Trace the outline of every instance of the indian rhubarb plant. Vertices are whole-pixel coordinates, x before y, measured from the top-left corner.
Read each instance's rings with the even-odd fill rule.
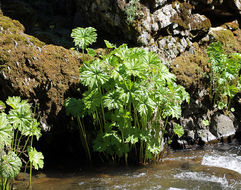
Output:
[[[96,42],[97,36],[96,29],[92,27],[82,28],[83,27],[78,27],[74,29],[73,28],[71,35],[71,36],[74,40],[75,45],[78,49],[82,49],[83,63],[85,62],[84,53],[86,52],[84,52],[86,49],[89,54],[93,54],[94,51],[91,49],[86,47]]]
[[[33,143],[34,137],[38,140],[41,136],[41,130],[37,121],[33,116],[30,104],[25,100],[23,100],[19,97],[9,97],[5,103],[0,100],[0,111],[1,109],[0,118],[0,181],[0,186],[1,190],[9,190],[13,188],[13,182],[14,178],[18,175],[24,162],[30,163],[30,176],[29,187],[31,187],[31,182],[32,166],[36,169],[43,168],[43,160],[44,158],[41,152],[37,152],[35,148],[33,148]],[[8,114],[4,111],[6,107],[6,104],[11,108],[8,108]]]
[[[241,84],[241,78],[240,80],[239,72],[241,68],[241,54],[237,53],[235,53],[228,55],[224,54],[224,50],[222,48],[222,44],[219,42],[215,42],[210,45],[208,49],[208,55],[211,63],[210,78],[210,98],[213,103],[218,106],[219,109],[224,109],[225,107],[228,111],[230,108],[231,101],[236,94],[240,91],[241,87],[240,82]]]
[[[82,94],[80,99],[69,98],[66,102],[66,108],[68,113],[80,119],[85,117],[92,118],[93,122],[93,129],[95,138],[92,143],[94,151],[101,153],[102,157],[117,162],[124,160],[127,165],[129,155],[133,155],[137,162],[145,162],[149,160],[157,158],[162,149],[163,136],[168,118],[179,118],[181,115],[181,105],[183,101],[189,102],[189,95],[182,86],[175,84],[176,78],[174,74],[170,73],[167,67],[162,64],[156,53],[146,51],[140,48],[129,48],[125,43],[117,48],[105,40],[107,47],[113,49],[109,54],[84,65],[80,69],[80,83],[89,89]],[[176,125],[174,132],[180,137],[183,133],[182,126]],[[86,145],[86,137],[84,137],[82,143]]]

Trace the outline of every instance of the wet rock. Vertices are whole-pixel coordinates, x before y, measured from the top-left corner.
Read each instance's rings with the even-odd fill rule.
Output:
[[[234,126],[233,121],[227,116],[222,114],[218,114],[213,117],[212,124],[210,130],[216,137],[220,139],[220,138],[225,137],[231,136],[235,134],[236,130]]]
[[[215,141],[217,141],[216,135],[215,137],[208,129],[203,129],[198,131],[198,135],[203,142],[205,143],[209,143]]]

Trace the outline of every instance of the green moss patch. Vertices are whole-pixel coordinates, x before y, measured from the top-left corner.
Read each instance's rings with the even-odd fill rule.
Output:
[[[192,91],[201,85],[202,85],[203,74],[208,71],[209,66],[208,65],[208,58],[205,52],[204,52],[199,48],[197,44],[194,44],[196,50],[192,53],[186,52],[184,53],[180,56],[175,59],[171,64],[171,68],[172,72],[176,75],[178,82],[182,85],[191,93],[194,92]]]

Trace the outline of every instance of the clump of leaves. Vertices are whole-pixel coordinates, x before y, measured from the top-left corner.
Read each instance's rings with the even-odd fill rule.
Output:
[[[125,10],[126,16],[126,20],[128,24],[129,24],[133,23],[136,18],[141,15],[140,10],[141,12],[141,8],[139,0],[130,0]]]
[[[84,56],[84,50],[87,50],[88,54],[93,55],[95,51],[93,51],[93,49],[87,47],[95,42],[96,42],[97,36],[96,29],[92,27],[82,28],[83,27],[78,27],[74,29],[73,28],[71,35],[71,36],[74,40],[75,45],[78,49],[82,49],[83,63],[85,63]]]
[[[28,155],[30,163],[30,187],[31,185],[31,176],[33,160],[31,160],[32,155],[35,156],[42,153],[36,151],[32,154],[31,151],[27,151],[27,149],[33,149],[33,138],[36,137],[37,141],[41,136],[41,130],[37,121],[33,116],[30,104],[25,100],[23,100],[19,97],[9,97],[6,102],[6,103],[10,108],[9,112],[5,114],[4,110],[6,106],[4,102],[0,101],[1,108],[0,119],[0,169],[1,189],[11,189],[11,182],[16,176],[20,171],[21,167],[23,164],[21,155],[28,152]],[[38,162],[42,163],[39,167],[42,168],[43,166],[43,155]],[[35,170],[39,168],[34,166]]]
[[[157,156],[161,150],[161,145],[163,137],[162,132],[165,128],[161,121],[166,120],[170,117],[177,118],[181,117],[181,103],[186,100],[189,103],[189,96],[183,87],[175,83],[175,77],[161,61],[155,53],[146,51],[140,48],[129,48],[124,44],[117,48],[108,42],[107,46],[114,49],[108,55],[104,56],[100,59],[95,60],[91,63],[85,64],[80,68],[80,82],[89,88],[83,95],[83,99],[68,99],[67,110],[74,115],[88,116],[93,118],[96,137],[93,143],[93,147],[94,151],[101,152],[108,160],[119,161],[122,157],[127,164],[129,154],[135,154],[138,162],[144,162]],[[174,132],[180,137],[183,133],[180,126],[176,126]],[[74,106],[69,102],[76,103],[80,106]]]
[[[230,108],[231,101],[235,95],[239,92],[241,88],[240,84],[241,80],[239,74],[239,72],[241,68],[241,54],[237,53],[235,53],[228,55],[224,54],[224,52],[222,48],[222,44],[219,42],[215,42],[210,45],[208,49],[208,55],[211,63],[210,78],[210,98],[213,103],[218,106],[219,109],[222,109],[227,108],[228,111]]]

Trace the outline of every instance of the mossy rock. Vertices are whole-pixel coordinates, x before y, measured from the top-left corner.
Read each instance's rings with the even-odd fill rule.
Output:
[[[41,116],[45,115],[47,120],[48,117],[55,118],[62,109],[64,102],[64,100],[70,93],[72,87],[74,92],[79,82],[79,71],[80,61],[79,56],[72,50],[68,50],[59,46],[47,45],[35,38],[24,33],[24,28],[20,23],[2,15],[0,15],[0,70],[0,99],[5,100],[8,96],[17,95],[29,99],[30,102],[37,102],[39,106],[37,109],[39,110]]]
[[[217,41],[221,42],[223,44],[223,48],[224,50],[227,54],[235,52],[237,52],[241,53],[241,34],[240,29],[239,29],[235,31],[236,35],[235,37],[234,32],[231,31],[231,30],[220,27],[219,29],[211,30],[210,35],[212,35],[215,39]]]
[[[6,17],[1,14],[0,15],[0,26],[2,27],[1,30],[1,31],[5,30],[4,31],[8,30],[7,31],[12,33],[23,32],[24,30],[24,28],[19,21],[13,20],[8,17]]]
[[[196,14],[192,14],[192,11],[193,7],[191,4],[184,2],[185,3],[181,3],[178,1],[174,1],[172,4],[173,8],[179,10],[177,14],[173,15],[171,19],[172,22],[177,24],[184,29],[193,31],[206,32],[204,33],[208,32],[209,28],[211,27],[211,23],[209,19],[202,15]]]
[[[178,83],[179,83],[185,87],[189,93],[193,94],[196,89],[199,88],[204,85],[203,81],[205,73],[209,71],[209,67],[208,58],[207,54],[202,50],[199,48],[197,44],[194,44],[195,49],[193,53],[187,52],[184,53],[175,59],[171,64],[171,68],[172,72],[176,75]]]

